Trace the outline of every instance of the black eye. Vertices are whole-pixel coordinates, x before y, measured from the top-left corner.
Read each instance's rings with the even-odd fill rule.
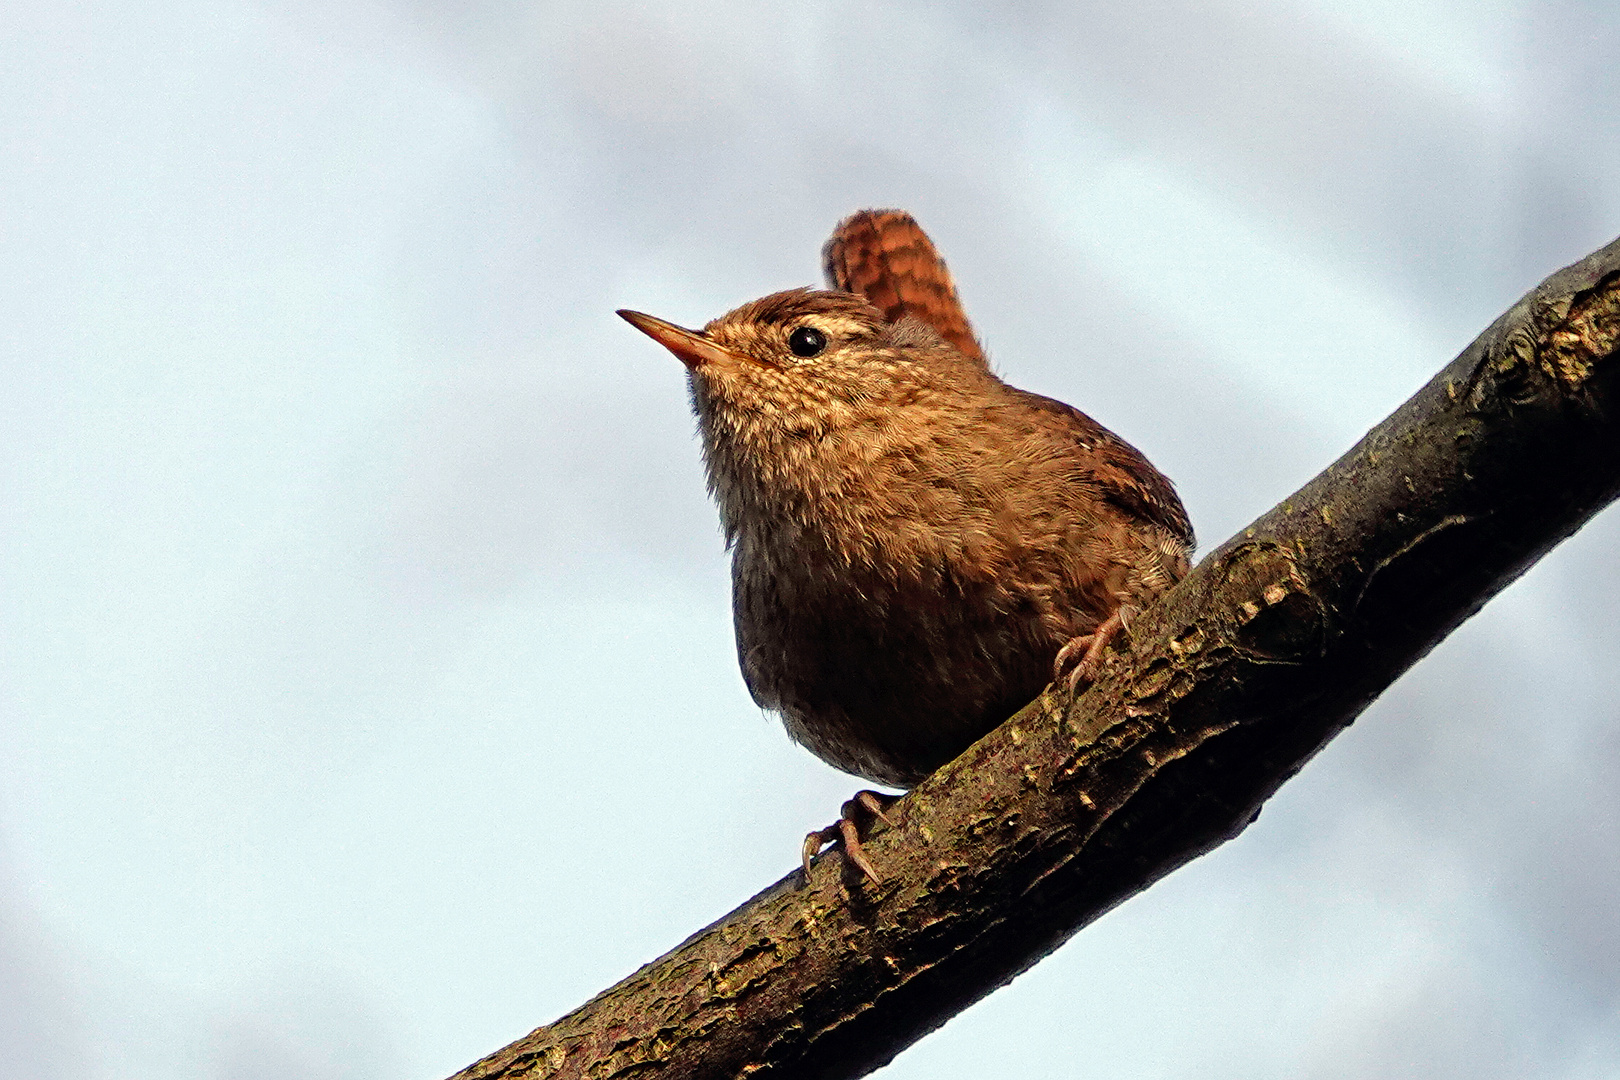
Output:
[[[823,351],[827,343],[825,335],[814,327],[800,326],[792,331],[788,340],[789,348],[794,355],[803,358],[813,357]]]

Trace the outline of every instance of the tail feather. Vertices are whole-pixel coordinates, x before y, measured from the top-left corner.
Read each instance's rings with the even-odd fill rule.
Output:
[[[985,363],[985,355],[964,312],[949,270],[924,231],[908,213],[898,210],[862,210],[839,223],[823,250],[825,272],[830,288],[863,295],[893,323],[908,315],[923,320],[967,357]]]

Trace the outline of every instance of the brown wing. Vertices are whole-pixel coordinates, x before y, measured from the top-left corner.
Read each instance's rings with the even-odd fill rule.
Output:
[[[892,323],[908,315],[926,322],[967,357],[984,363],[985,357],[961,305],[951,274],[924,231],[909,214],[899,210],[862,210],[841,221],[822,251],[827,281],[832,288],[865,296]]]
[[[1047,416],[1053,424],[1072,436],[1084,451],[1091,476],[1104,498],[1136,519],[1152,522],[1185,543],[1189,552],[1195,547],[1195,536],[1186,512],[1171,482],[1134,447],[1078,409],[1042,395],[1009,387],[1020,399]]]

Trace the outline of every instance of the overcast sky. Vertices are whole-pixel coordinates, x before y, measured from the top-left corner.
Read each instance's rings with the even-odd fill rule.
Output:
[[[705,493],[680,364],[612,316],[627,305],[692,326],[763,293],[816,281],[819,247],[838,218],[864,205],[910,208],[941,245],[996,366],[1011,382],[1074,402],[1137,444],[1179,485],[1207,551],[1329,463],[1542,277],[1620,235],[1620,9],[1610,0],[1267,0],[891,5],[362,0],[6,0],[0,27],[0,1074],[17,1078],[434,1080],[572,1008],[793,868],[800,840],[859,785],[798,749],[746,696],[731,647],[726,555]],[[1246,834],[1112,913],[1039,966],[898,1058],[885,1078],[1613,1078],[1620,1071],[1620,522],[1611,511],[1567,543],[1419,665],[1279,795]]]

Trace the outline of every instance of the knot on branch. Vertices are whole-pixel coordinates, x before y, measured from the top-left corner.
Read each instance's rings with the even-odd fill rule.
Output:
[[[1581,389],[1598,363],[1613,356],[1620,343],[1620,272],[1602,277],[1592,288],[1578,292],[1569,298],[1567,310],[1547,334],[1535,358],[1538,367],[1568,392]]]
[[[1224,555],[1216,576],[1218,587],[1227,602],[1218,609],[1231,621],[1229,632],[1234,652],[1250,661],[1268,663],[1300,663],[1323,655],[1328,632],[1326,606],[1314,593],[1297,562],[1287,550],[1273,542],[1241,543]]]

